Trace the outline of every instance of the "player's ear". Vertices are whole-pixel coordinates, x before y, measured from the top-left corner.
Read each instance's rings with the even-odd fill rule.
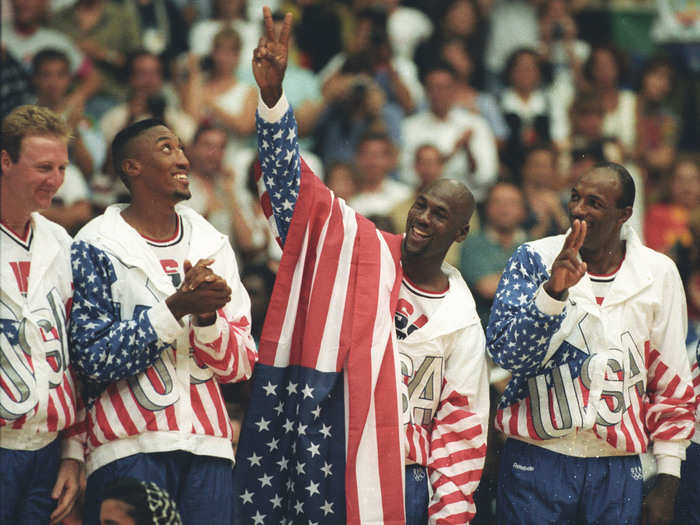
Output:
[[[6,150],[2,150],[0,153],[0,166],[2,170],[3,171],[9,168],[12,163],[12,159],[11,159],[9,154]]]
[[[131,158],[127,158],[122,160],[121,167],[123,171],[127,176],[131,177],[135,177],[139,175],[141,171],[141,164],[138,160]]]
[[[464,241],[467,236],[470,229],[470,227],[469,223],[467,223],[461,227],[456,233],[455,242],[460,242]]]

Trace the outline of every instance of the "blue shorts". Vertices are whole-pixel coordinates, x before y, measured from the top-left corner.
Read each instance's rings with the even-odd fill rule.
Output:
[[[501,457],[497,501],[498,524],[577,525],[590,524],[607,525],[637,524],[641,517],[642,493],[642,471],[639,455],[593,458],[582,458],[560,454],[512,438],[507,440]]]
[[[429,494],[428,483],[429,481],[426,467],[417,464],[405,466],[405,501],[406,525],[426,525],[428,522],[428,514]]]
[[[47,446],[35,451],[15,450],[0,448],[0,525],[31,524],[42,524],[49,523],[49,517],[56,505],[57,501],[51,498],[51,493],[56,481],[60,463],[60,440],[56,439]]]
[[[85,519],[85,525],[99,525],[99,516],[103,489],[115,480],[126,477],[155,483],[168,492],[176,503],[184,524],[200,525],[229,524],[233,519],[233,489],[232,462],[226,459],[207,456],[199,456],[185,451],[173,451],[160,453],[136,454],[111,462],[92,473],[87,479]]]
[[[700,525],[700,444],[692,443],[686,450],[686,460],[682,462],[681,473],[681,480],[679,490],[677,495],[674,520],[674,525]]]

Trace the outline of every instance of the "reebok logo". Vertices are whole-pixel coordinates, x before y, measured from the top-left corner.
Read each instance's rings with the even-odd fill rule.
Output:
[[[531,472],[535,470],[533,466],[522,465],[516,462],[515,461],[511,467],[515,470],[519,470],[527,472]]]
[[[643,470],[641,466],[637,466],[639,467],[631,467],[630,470],[630,474],[634,480],[642,480],[643,478]]]

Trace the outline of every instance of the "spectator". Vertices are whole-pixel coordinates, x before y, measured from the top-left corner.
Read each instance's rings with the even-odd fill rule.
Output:
[[[610,46],[598,46],[593,49],[584,67],[584,80],[586,85],[596,91],[602,102],[604,112],[603,131],[606,135],[617,139],[622,147],[625,158],[633,154],[635,150],[637,137],[637,98],[634,92],[620,87],[624,73],[623,56],[618,50]]]
[[[645,65],[641,77],[641,83],[638,95],[638,103],[637,158],[648,174],[648,182],[653,188],[647,188],[648,193],[653,193],[653,189],[658,185],[662,176],[668,174],[676,156],[677,146],[681,128],[679,116],[670,108],[669,99],[673,86],[675,76],[672,64],[665,58],[658,57],[649,60]]]
[[[529,238],[523,228],[526,212],[523,192],[514,183],[500,182],[490,188],[485,203],[485,223],[482,230],[467,237],[461,249],[460,269],[465,280],[474,294],[478,314],[484,327],[488,324],[489,314],[503,270],[516,248]]]
[[[690,158],[681,158],[674,166],[668,186],[668,197],[665,202],[652,205],[647,211],[644,222],[646,244],[651,248],[669,255],[676,244],[680,244],[687,247],[692,243],[693,239],[689,226],[689,214],[700,205],[700,169],[695,161]]]
[[[83,175],[75,165],[71,164],[67,166],[63,183],[52,199],[50,208],[41,212],[46,218],[61,225],[72,236],[94,216],[90,198],[90,191]]]
[[[572,128],[571,137],[562,147],[560,169],[562,173],[573,175],[580,172],[573,168],[576,163],[580,166],[587,163],[585,157],[599,161],[616,162],[624,162],[624,152],[619,140],[604,133],[604,112],[603,103],[598,93],[594,91],[581,91],[575,98],[570,110]],[[642,176],[638,167],[630,162],[625,162],[625,166],[634,180],[636,189],[633,210],[628,223],[635,230],[643,242],[643,220],[645,211],[646,189]],[[568,182],[571,183],[576,179],[569,177]]]
[[[476,89],[471,81],[476,65],[473,55],[466,46],[463,40],[455,37],[444,42],[441,49],[440,57],[452,66],[455,73],[455,105],[464,108],[473,113],[482,115],[489,125],[496,139],[500,149],[508,138],[509,130],[497,101],[490,93]]]
[[[502,87],[502,72],[510,56],[519,48],[528,48],[537,49],[539,45],[539,25],[537,15],[537,5],[540,0],[495,0],[490,10],[489,23],[489,33],[484,55],[485,67],[487,71],[487,86],[491,92],[498,92]]]
[[[143,50],[138,50],[128,57],[126,68],[129,85],[129,90],[127,101],[112,108],[100,120],[100,127],[106,140],[110,142],[119,130],[131,123],[151,117],[160,118],[167,123],[185,144],[189,144],[196,129],[196,125],[189,115],[178,108],[175,102],[164,87],[162,64],[158,56]]]
[[[500,106],[509,129],[509,137],[504,149],[502,158],[507,167],[514,171],[522,164],[526,149],[539,142],[547,142],[551,141],[552,113],[550,101],[546,91],[542,87],[543,75],[541,58],[535,50],[520,47],[509,57],[503,72],[503,80],[506,87],[500,98]]]
[[[356,194],[358,185],[358,177],[352,165],[338,162],[329,166],[326,173],[325,182],[329,189],[333,191],[336,196],[346,201],[346,202]]]
[[[454,99],[455,91],[455,74],[448,64],[441,62],[434,65],[425,72],[423,81],[430,108],[405,119],[402,126],[402,135],[404,143],[401,177],[412,184],[416,178],[413,167],[417,146],[424,144],[434,144],[446,158],[446,162],[443,176],[463,181],[471,190],[478,203],[484,199],[487,189],[495,182],[498,172],[498,157],[495,139],[486,121],[481,116],[456,106]]]
[[[546,235],[554,235],[565,232],[569,226],[569,219],[567,211],[559,196],[560,183],[556,168],[557,166],[555,150],[549,145],[535,145],[526,152],[522,170],[522,187],[525,198],[527,214],[523,224],[530,238],[539,238]]]
[[[10,22],[5,21],[4,14],[1,35],[2,47],[29,71],[34,55],[41,50],[50,47],[65,52],[69,59],[71,73],[78,83],[72,95],[74,105],[79,102],[85,104],[100,88],[102,84],[102,79],[89,57],[84,54],[69,37],[56,30],[47,28],[42,25],[47,17],[46,0],[11,0],[13,16]]]
[[[213,40],[220,30],[226,27],[234,29],[240,37],[240,55],[246,57],[250,57],[261,35],[259,25],[246,20],[245,8],[246,0],[213,0],[213,18],[198,20],[189,32],[189,48],[191,52],[200,57],[209,56],[213,49]],[[239,75],[244,75],[250,67],[246,60],[237,65]]]
[[[100,93],[108,98],[102,104],[103,109],[99,117],[112,104],[126,95],[126,86],[120,73],[126,62],[128,55],[139,47],[141,40],[140,28],[135,13],[125,5],[111,0],[78,0],[75,4],[64,8],[51,16],[51,26],[70,37],[93,62],[104,79]]]
[[[199,66],[200,62],[196,55],[190,55],[189,64],[189,75],[184,98],[184,108],[197,123],[215,123],[223,126],[229,131],[229,147],[236,150],[252,145],[252,134],[254,130],[254,116],[257,99],[254,87],[240,81],[236,72],[239,61],[241,41],[237,32],[229,27],[224,27],[214,36],[211,57],[211,65],[209,73],[203,76]]]
[[[4,118],[10,111],[16,107],[27,103],[30,97],[30,80],[26,70],[15,57],[8,53],[3,42],[0,45],[0,119]]]
[[[120,478],[105,488],[104,497],[100,511],[100,523],[107,524],[132,525],[182,525],[182,521],[175,502],[167,492],[154,483],[127,478]]]
[[[324,93],[340,90],[338,84],[346,88],[355,79],[347,74],[364,74],[373,80],[383,91],[386,104],[393,106],[398,113],[399,119],[413,111],[422,98],[423,94],[415,64],[408,58],[394,53],[389,39],[387,28],[387,12],[379,8],[367,8],[359,11],[356,16],[356,24],[352,41],[347,52],[342,52],[333,57],[320,73]]]
[[[193,196],[185,203],[205,218],[219,231],[228,236],[230,240],[234,242],[235,221],[234,216],[238,208],[235,204],[235,198],[233,192],[234,174],[223,166],[223,160],[227,137],[226,129],[209,125],[199,126],[188,152],[188,158],[190,162],[190,189]]]
[[[84,112],[85,108],[81,100],[73,100],[68,96],[71,80],[68,57],[63,51],[47,48],[35,54],[32,64],[32,77],[37,104],[51,109],[64,117],[73,133],[74,139],[69,148],[70,161],[78,167],[81,175],[89,180],[95,171],[101,169],[105,159],[106,145],[99,129],[93,126],[92,121]]]
[[[433,25],[429,17],[422,11],[413,7],[409,7],[402,4],[401,0],[385,0],[385,5],[388,13],[387,24],[387,30],[389,39],[394,54],[402,56],[410,60],[413,60],[414,51],[420,43],[430,37],[433,31]]]
[[[378,215],[387,216],[398,203],[410,196],[411,192],[409,187],[390,178],[389,175],[396,162],[396,153],[393,145],[386,134],[378,133],[370,133],[360,139],[355,156],[355,168],[358,175],[358,188],[356,193],[347,203],[354,209],[363,216]]]
[[[172,62],[179,56],[188,50],[188,41],[185,37],[188,33],[189,28],[182,13],[173,0],[126,0],[125,4],[136,14],[141,31],[141,40],[143,48],[152,53],[160,56],[162,62],[166,67],[166,76],[170,75]]]
[[[434,63],[436,57],[441,55],[441,50],[446,42],[456,40],[460,41],[465,48],[469,50],[474,60],[472,65],[473,81],[478,87],[483,87],[483,60],[487,28],[487,23],[482,15],[482,11],[478,0],[442,0],[434,3],[432,11],[438,27],[430,39],[419,46],[415,54],[415,60],[420,70],[424,71]]]

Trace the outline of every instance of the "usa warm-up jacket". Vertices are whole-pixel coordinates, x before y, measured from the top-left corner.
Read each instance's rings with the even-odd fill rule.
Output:
[[[408,384],[409,403],[404,411],[406,459],[428,467],[432,490],[429,505],[429,523],[468,523],[475,513],[473,494],[479,483],[485,458],[489,401],[484,336],[472,296],[458,271],[445,263],[444,268],[449,277],[449,290],[438,309],[426,324],[398,343],[399,360]],[[267,108],[261,100],[258,106],[257,131],[262,177],[266,189],[261,202],[274,215],[273,232],[283,246],[301,187],[300,182],[300,160],[296,138],[296,120],[284,95],[274,108]],[[330,195],[332,202],[345,214],[355,215],[354,211],[322,184],[309,185],[310,190]],[[429,421],[418,423],[407,412],[429,410]],[[400,246],[401,236],[383,234],[392,243]],[[400,267],[398,250],[390,264]],[[323,240],[313,239],[315,245]]]
[[[79,231],[71,250],[75,291],[71,321],[71,358],[85,387],[88,474],[110,462],[133,454],[181,450],[233,460],[230,425],[218,384],[249,378],[258,355],[250,331],[250,300],[240,281],[234,255],[227,238],[186,205],[175,209],[192,233],[188,257],[192,264],[203,258],[215,259],[211,269],[226,280],[232,290],[232,300],[218,312],[216,323],[198,328],[188,314],[178,323],[164,301],[176,290],[144,238],[121,218],[122,205],[113,205]]]
[[[12,247],[8,244],[16,241],[0,233],[0,279],[0,447],[19,450],[37,450],[51,443],[63,430],[62,457],[83,460],[83,448],[75,431],[83,413],[76,409],[76,386],[69,367],[68,334],[68,317],[71,306],[72,288],[69,253],[71,239],[64,229],[37,213],[31,213],[32,234],[28,240],[32,259],[28,264],[11,260]]]
[[[556,301],[545,292],[542,285],[549,277],[552,264],[563,246],[565,235],[550,237],[525,244],[518,248],[506,266],[498,288],[487,330],[487,347],[495,362],[513,375],[498,407],[496,426],[508,435],[562,453],[581,457],[637,454],[646,450],[651,441],[659,472],[679,476],[681,460],[694,429],[694,397],[684,343],[687,323],[685,298],[680,278],[674,263],[666,256],[643,246],[632,228],[624,224],[621,237],[626,241],[626,256],[601,306],[596,301],[587,274],[569,290],[566,300]]]
[[[443,262],[443,268],[449,279],[449,289],[438,308],[423,327],[412,332],[398,344],[402,373],[408,380],[407,386],[408,402],[406,406],[412,417],[405,422],[406,458],[429,468],[432,493],[429,509],[432,524],[442,518],[451,523],[468,522],[477,513],[472,496],[480,481],[485,460],[489,410],[489,390],[485,348],[485,338],[472,295],[458,270]]]

